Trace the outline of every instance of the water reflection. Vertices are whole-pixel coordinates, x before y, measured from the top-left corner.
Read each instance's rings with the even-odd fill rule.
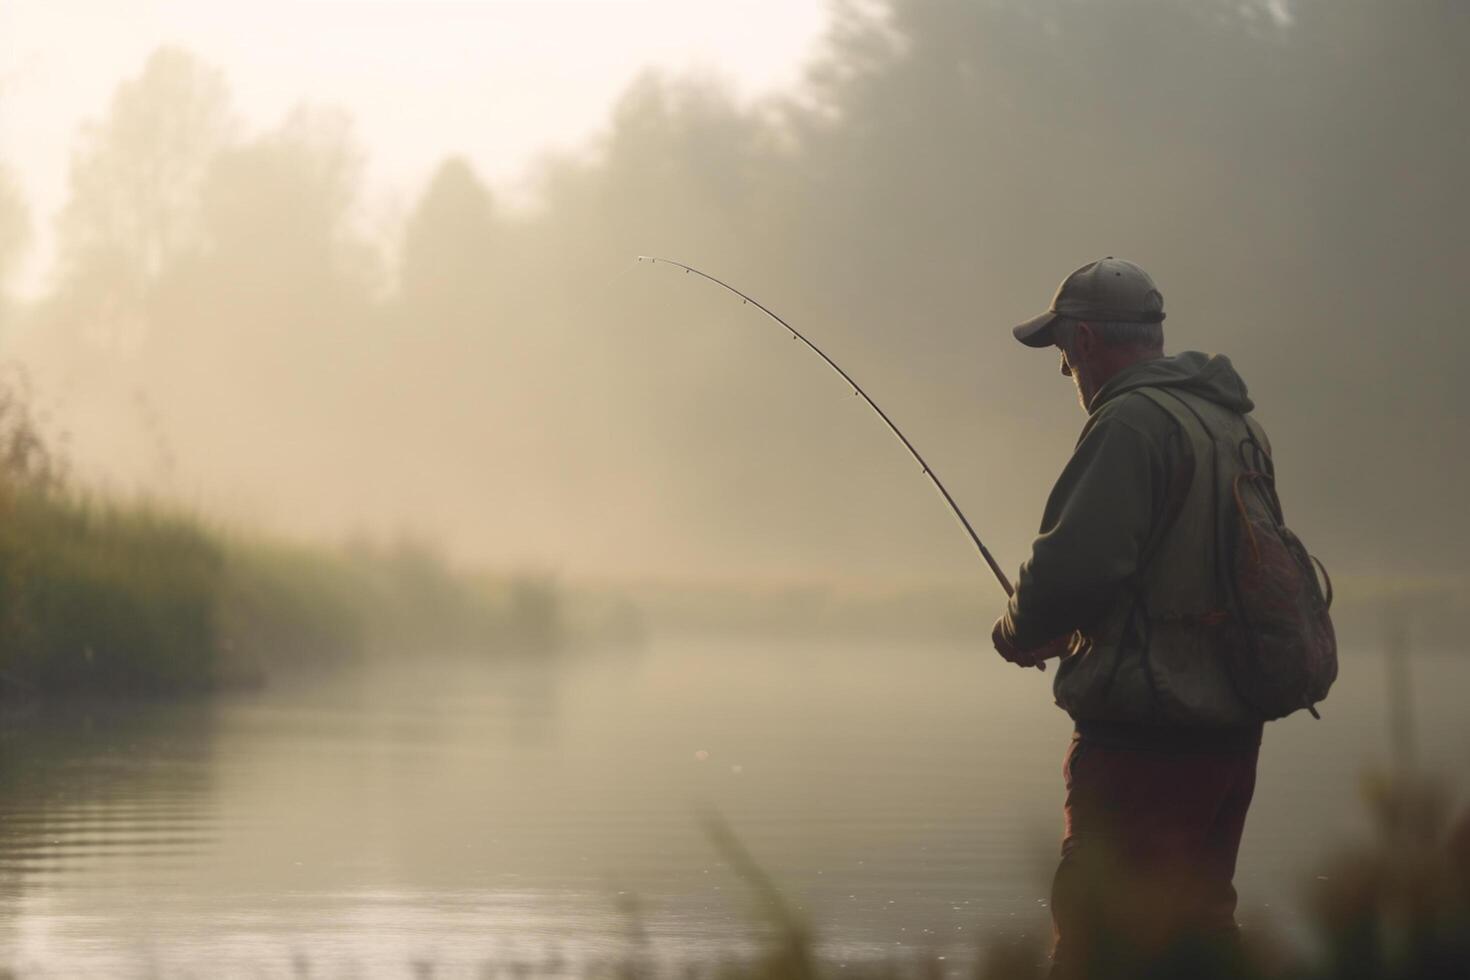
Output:
[[[404,975],[414,962],[474,972],[492,962],[506,976],[610,964],[633,943],[630,920],[648,953],[665,961],[738,954],[756,943],[748,890],[701,835],[697,813],[716,809],[819,929],[825,954],[847,961],[933,948],[959,966],[985,934],[1045,928],[1044,896],[1058,830],[1059,766],[1068,726],[1035,672],[999,670],[975,649],[688,639],[659,641],[640,657],[617,651],[546,666],[405,657],[354,672],[212,702],[36,710],[0,731],[0,934],[13,965],[69,974],[243,972],[289,975],[298,961],[331,973]],[[1329,847],[1362,826],[1357,775],[1382,747],[1381,665],[1349,657],[1323,723],[1295,719],[1271,727],[1238,880],[1245,913],[1293,906],[1302,874]],[[1417,691],[1427,764],[1463,775],[1470,728],[1452,697],[1470,678],[1470,662],[1446,657],[1418,675],[1436,680]]]
[[[0,724],[0,880],[15,885],[32,876],[115,872],[117,862],[164,860],[200,852],[219,838],[212,804],[214,710],[203,703],[34,704],[6,711]]]
[[[93,896],[108,895],[101,908],[114,907],[150,887],[161,887],[176,869],[207,851],[219,840],[218,816],[212,803],[214,710],[201,703],[106,704],[29,704],[0,713],[0,947],[16,953],[24,947],[33,909],[50,905],[96,907]]]

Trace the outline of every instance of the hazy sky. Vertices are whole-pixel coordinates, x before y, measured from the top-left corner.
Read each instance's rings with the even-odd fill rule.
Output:
[[[1465,429],[1455,272],[1467,265],[1462,173],[1470,169],[1470,136],[1454,125],[1470,29],[1458,6],[1355,0],[1296,5],[1288,27],[1238,12],[1236,0],[866,4],[871,14],[826,31],[827,3],[521,2],[290,2],[82,6],[0,0],[0,158],[17,170],[43,231],[62,199],[78,128],[163,44],[189,53],[157,64],[189,76],[199,62],[222,71],[245,128],[196,184],[149,208],[155,143],[120,141],[123,166],[102,170],[77,218],[106,245],[47,293],[56,304],[17,304],[5,354],[28,367],[41,406],[79,473],[110,487],[157,492],[234,520],[314,536],[406,528],[478,562],[612,574],[977,578],[995,590],[956,524],[899,447],[817,362],[718,289],[633,263],[639,251],[682,257],[760,295],[853,371],[931,457],[1008,569],[1017,566],[1082,418],[1054,360],[1016,346],[1007,327],[1044,305],[1064,272],[1100,254],[1128,255],[1151,270],[1169,298],[1169,347],[1224,351],[1243,372],[1277,448],[1292,523],[1338,573],[1464,581],[1462,510],[1470,467],[1444,436]],[[365,189],[337,164],[337,133],[327,126],[262,141],[301,99],[344,109],[369,166]],[[687,71],[723,73],[741,98],[806,81],[805,105],[782,122],[732,106]],[[128,221],[156,230],[197,219],[202,237],[157,268]],[[511,219],[502,204],[521,174],[540,173],[546,207]],[[581,167],[534,167],[539,153],[551,147],[604,152]],[[640,86],[614,122],[608,111],[643,66],[668,68],[672,80]],[[432,170],[450,154],[468,155],[494,199],[460,166]],[[1406,343],[1384,324],[1413,324],[1422,342]],[[346,204],[370,224],[349,230]]]
[[[0,161],[14,170],[32,208],[38,246],[18,286],[32,292],[49,257],[51,217],[64,200],[68,160],[80,123],[101,114],[119,80],[137,75],[149,53],[162,44],[178,44],[225,72],[238,112],[251,128],[270,125],[301,100],[348,109],[368,158],[371,195],[386,208],[418,191],[434,164],[450,153],[466,154],[491,182],[510,191],[526,166],[545,149],[574,147],[595,130],[630,78],[645,66],[716,71],[750,96],[791,83],[826,21],[825,0],[251,0],[0,0]]]

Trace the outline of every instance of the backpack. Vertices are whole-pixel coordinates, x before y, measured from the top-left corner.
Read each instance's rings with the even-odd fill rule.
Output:
[[[1246,435],[1233,444],[1221,438],[1187,400],[1168,392],[1189,410],[1212,441],[1219,527],[1221,591],[1225,604],[1217,623],[1215,648],[1241,700],[1264,720],[1275,720],[1303,708],[1319,719],[1316,705],[1326,696],[1338,673],[1336,635],[1329,614],[1333,589],[1324,565],[1309,553],[1299,537],[1286,526],[1274,478],[1274,466],[1255,422],[1241,416]],[[1220,459],[1222,450],[1234,454],[1227,462]]]

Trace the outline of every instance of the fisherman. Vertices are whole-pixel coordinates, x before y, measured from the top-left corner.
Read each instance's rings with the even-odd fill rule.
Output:
[[[1262,718],[1243,703],[1217,655],[1225,571],[1218,488],[1229,464],[1212,447],[1212,429],[1264,433],[1245,417],[1253,408],[1244,383],[1225,357],[1190,351],[1166,357],[1163,350],[1163,297],[1148,273],[1132,262],[1108,256],[1077,269],[1063,281],[1048,311],[1014,328],[1015,337],[1028,347],[1061,349],[1061,373],[1073,380],[1088,420],[1046,504],[1039,532],[1004,616],[993,627],[993,646],[1009,662],[1030,668],[1060,657],[1053,694],[1076,724],[1063,769],[1066,791],[1062,856],[1052,885],[1053,977],[1127,975],[1145,960],[1198,954],[1239,956],[1233,880],[1240,841],[1255,782]]]

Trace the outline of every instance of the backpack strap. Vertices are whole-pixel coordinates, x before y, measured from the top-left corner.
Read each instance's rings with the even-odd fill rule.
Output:
[[[1148,567],[1164,536],[1178,519],[1194,482],[1195,458],[1191,440],[1182,432],[1174,412],[1157,396],[1164,390],[1147,386],[1143,386],[1129,391],[1145,397],[1170,419],[1179,438],[1183,465],[1166,474],[1167,484],[1164,501],[1144,553],[1141,557],[1135,575],[1141,574]]]
[[[1210,445],[1210,504],[1213,527],[1215,584],[1220,605],[1198,619],[1205,625],[1216,625],[1232,618],[1232,610],[1239,606],[1230,569],[1229,547],[1223,533],[1219,437],[1197,408],[1177,392],[1165,387],[1145,386],[1136,390],[1153,400],[1173,416],[1180,414],[1169,406],[1170,401],[1182,407],[1199,427]]]
[[[1183,407],[1202,429],[1211,445],[1211,484],[1212,508],[1217,529],[1219,525],[1220,502],[1219,497],[1219,467],[1218,440],[1214,432],[1197,409],[1176,392],[1164,387],[1144,386],[1134,390],[1153,401],[1172,417],[1177,416],[1176,412],[1167,405],[1165,398]],[[1217,576],[1223,574],[1224,568],[1219,564],[1223,554],[1217,531]],[[1193,441],[1186,438],[1186,445]]]
[[[1246,470],[1260,477],[1256,482],[1263,490],[1277,525],[1285,526],[1284,515],[1281,503],[1275,487],[1274,461],[1263,429],[1247,415],[1240,415],[1248,434],[1237,446],[1237,451]]]
[[[1153,615],[1148,605],[1143,584],[1144,574],[1152,563],[1164,539],[1183,511],[1185,500],[1193,485],[1195,474],[1195,463],[1191,440],[1181,433],[1181,450],[1190,464],[1181,472],[1176,471],[1166,474],[1169,484],[1166,489],[1164,506],[1137,567],[1123,584],[1129,596],[1128,612],[1122,623],[1118,639],[1119,645],[1126,645],[1137,633],[1138,649],[1155,708],[1160,705],[1160,696],[1150,654],[1153,640]],[[1133,390],[1156,404],[1178,428],[1174,413],[1162,402],[1157,393],[1162,390],[1145,386]],[[1113,665],[1106,682],[1108,689],[1112,686],[1123,663],[1121,656]]]

